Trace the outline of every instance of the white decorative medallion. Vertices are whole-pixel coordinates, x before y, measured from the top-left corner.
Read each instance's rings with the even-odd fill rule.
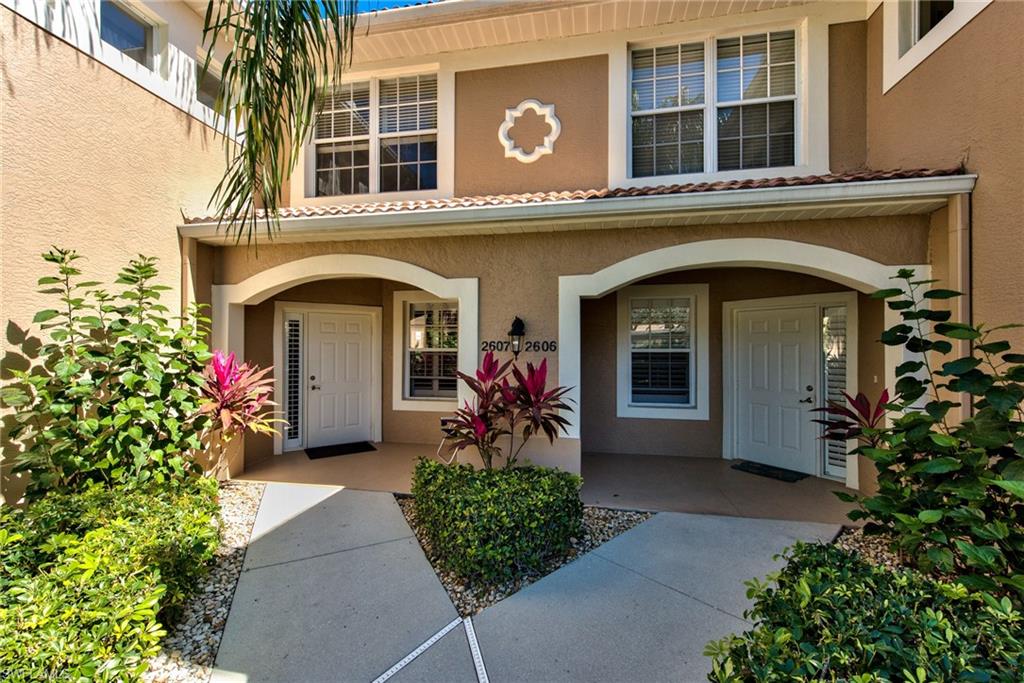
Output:
[[[543,104],[535,99],[526,99],[514,108],[506,109],[506,116],[498,131],[498,138],[504,149],[506,158],[514,158],[523,163],[531,163],[545,155],[553,153],[555,140],[559,137],[561,129],[560,120],[555,116],[553,104]],[[518,120],[528,110],[532,110],[538,115],[543,117],[545,122],[549,127],[549,131],[545,136],[543,142],[535,147],[530,153],[526,153],[510,136],[510,132]]]

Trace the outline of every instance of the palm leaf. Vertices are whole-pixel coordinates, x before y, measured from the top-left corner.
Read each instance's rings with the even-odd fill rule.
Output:
[[[356,17],[357,0],[262,0],[250,3],[233,0],[210,0],[204,20],[203,42],[207,56],[202,66],[200,78],[208,71],[218,47],[225,56],[222,67],[220,100],[227,115],[220,117],[227,161],[225,171],[209,202],[217,216],[218,227],[251,244],[256,240],[261,221],[270,240],[279,228],[279,203],[284,183],[294,169],[317,114],[321,92],[340,79],[342,68],[350,62]],[[240,132],[237,139],[227,135],[232,121]]]

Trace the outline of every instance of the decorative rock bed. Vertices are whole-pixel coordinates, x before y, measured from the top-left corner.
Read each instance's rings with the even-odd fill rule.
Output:
[[[572,547],[566,555],[553,559],[541,572],[496,585],[480,585],[472,583],[441,569],[426,537],[417,523],[414,498],[407,496],[396,496],[396,500],[442,584],[448,593],[460,616],[471,616],[507,597],[615,537],[652,517],[655,513],[585,506],[583,514],[583,533],[581,537],[572,539]]]
[[[168,634],[162,643],[162,652],[151,659],[143,680],[155,683],[194,681],[209,681],[226,620],[264,488],[264,484],[241,481],[230,481],[222,484],[219,497],[221,508],[221,541],[213,566],[186,607],[178,623],[167,626]]]
[[[866,535],[862,528],[845,527],[835,541],[836,545],[848,551],[858,554],[866,561],[871,564],[891,569],[902,568],[904,564],[898,554],[891,551],[892,538],[885,535]]]

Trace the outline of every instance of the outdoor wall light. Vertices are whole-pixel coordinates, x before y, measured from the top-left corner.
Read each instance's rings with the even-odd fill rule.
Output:
[[[517,316],[513,320],[510,329],[507,334],[509,342],[509,346],[516,360],[518,356],[522,349],[522,346],[525,335],[525,322]]]

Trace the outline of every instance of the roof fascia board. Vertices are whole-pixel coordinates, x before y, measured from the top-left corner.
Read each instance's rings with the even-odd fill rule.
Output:
[[[972,192],[977,175],[960,175],[808,186],[711,191],[699,193],[557,201],[543,203],[396,211],[359,214],[289,217],[281,219],[281,230],[289,232],[343,232],[376,228],[381,230],[438,225],[483,225],[514,221],[576,222],[583,219],[649,216],[653,214],[672,215],[729,210],[743,211],[791,206],[796,210],[812,204],[821,205],[904,203],[918,199]],[[215,222],[183,224],[178,229],[182,236],[200,239],[222,237]]]

